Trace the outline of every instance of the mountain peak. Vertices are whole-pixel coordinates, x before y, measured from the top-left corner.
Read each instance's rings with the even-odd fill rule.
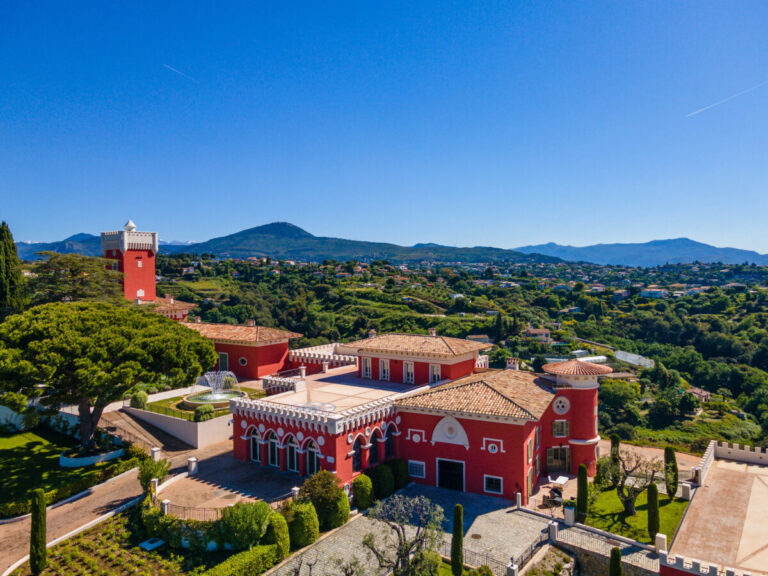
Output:
[[[286,222],[275,222],[252,228],[245,231],[251,234],[256,234],[267,235],[282,238],[310,238],[314,237],[312,234],[293,224]]]

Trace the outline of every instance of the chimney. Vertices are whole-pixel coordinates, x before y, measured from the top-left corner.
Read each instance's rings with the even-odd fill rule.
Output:
[[[253,319],[249,319],[247,322],[247,326],[251,327],[255,327],[255,320]]]
[[[165,294],[164,297],[171,302],[169,303],[172,304],[174,303],[174,299],[172,295],[170,294]]]
[[[430,328],[429,331],[429,335],[434,337],[434,336],[438,335],[436,333],[436,329],[434,328]]]
[[[507,357],[506,359],[506,363],[507,369],[516,371],[519,370],[519,365],[520,361],[519,358],[515,357]]]
[[[195,323],[201,323],[201,318],[200,316],[196,316],[195,319]]]
[[[377,333],[375,329],[370,329],[368,333],[368,338],[372,338],[376,337]]]

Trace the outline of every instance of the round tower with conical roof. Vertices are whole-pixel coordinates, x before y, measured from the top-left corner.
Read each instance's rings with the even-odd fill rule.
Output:
[[[600,438],[598,432],[598,399],[599,377],[613,372],[610,367],[577,360],[564,361],[543,365],[543,371],[554,377],[556,395],[551,404],[552,416],[552,436],[553,444],[558,443],[557,457],[566,459],[567,471],[574,474],[580,464],[585,463],[591,476],[596,472],[597,453],[596,448]]]
[[[155,273],[155,258],[159,248],[159,241],[157,232],[140,232],[136,230],[136,226],[132,220],[128,220],[122,230],[101,233],[101,244],[104,257],[113,261],[112,265],[114,269],[124,274],[123,283],[125,297],[132,301],[152,301],[156,300]]]

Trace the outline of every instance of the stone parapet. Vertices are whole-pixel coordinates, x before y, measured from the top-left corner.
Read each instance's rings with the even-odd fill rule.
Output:
[[[714,455],[716,459],[729,460],[751,464],[768,465],[768,450],[759,447],[741,446],[738,444],[730,444],[726,442],[721,442],[714,445]]]
[[[721,569],[718,565],[674,555],[669,555],[665,552],[659,552],[659,572],[660,576],[685,576],[689,575],[702,576],[750,576],[752,573],[740,571],[730,568]]]

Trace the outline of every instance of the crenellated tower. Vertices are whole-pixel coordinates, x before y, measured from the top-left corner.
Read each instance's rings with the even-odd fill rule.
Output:
[[[155,258],[159,248],[159,241],[157,232],[138,232],[134,223],[130,219],[120,231],[101,232],[101,244],[104,257],[113,261],[113,269],[122,272],[124,276],[124,295],[129,300],[154,301],[156,297],[155,278]]]

